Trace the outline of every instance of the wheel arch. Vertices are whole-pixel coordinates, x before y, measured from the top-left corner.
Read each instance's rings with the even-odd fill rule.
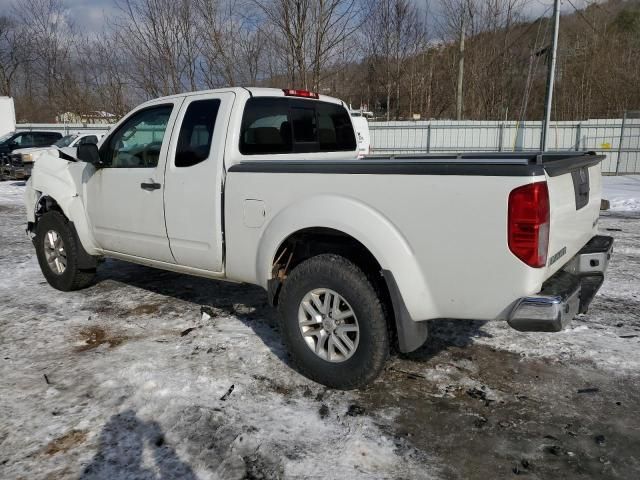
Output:
[[[29,221],[28,228],[30,231],[34,231],[40,217],[50,211],[57,211],[66,217],[70,224],[81,245],[86,252],[91,255],[96,255],[100,254],[96,250],[97,247],[90,232],[89,226],[84,211],[84,206],[79,197],[72,197],[65,201],[59,202],[56,197],[45,192],[38,192],[38,196],[34,206],[33,217],[33,221]]]
[[[381,213],[353,198],[332,195],[312,198],[291,206],[276,215],[263,232],[257,257],[257,277],[268,291],[270,300],[277,302],[278,290],[287,273],[287,261],[289,270],[310,255],[329,252],[343,254],[363,269],[372,278],[377,278],[383,286],[392,308],[401,351],[410,351],[420,346],[426,338],[426,323],[415,321],[437,318],[426,280],[408,242],[395,226]],[[291,249],[294,244],[302,248],[303,254],[294,254],[290,261]]]

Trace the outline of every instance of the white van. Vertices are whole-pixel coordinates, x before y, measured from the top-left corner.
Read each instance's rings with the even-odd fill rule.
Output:
[[[367,119],[364,112],[360,110],[351,110],[350,113],[358,145],[358,159],[370,154],[370,134]]]

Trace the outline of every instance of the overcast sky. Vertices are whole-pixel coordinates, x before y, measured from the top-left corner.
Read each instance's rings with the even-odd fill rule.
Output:
[[[75,24],[83,30],[87,32],[100,32],[105,19],[117,13],[116,0],[64,0],[64,2],[69,8],[69,13]],[[528,15],[533,18],[550,11],[553,4],[553,0],[529,0],[527,8]],[[0,13],[14,3],[20,0],[0,0]],[[563,12],[568,12],[574,10],[568,0],[561,0]],[[589,0],[570,0],[574,5],[579,8],[584,6]],[[430,0],[431,7],[437,14],[438,6],[438,0]],[[424,5],[427,0],[413,0],[420,5]]]

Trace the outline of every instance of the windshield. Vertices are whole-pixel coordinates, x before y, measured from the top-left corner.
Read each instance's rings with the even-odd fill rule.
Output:
[[[0,143],[3,143],[14,135],[15,132],[10,132],[2,136],[0,136]]]
[[[77,135],[68,135],[61,138],[53,144],[54,146],[59,147],[67,147],[79,136]]]

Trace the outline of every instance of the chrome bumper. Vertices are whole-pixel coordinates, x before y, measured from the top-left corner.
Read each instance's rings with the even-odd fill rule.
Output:
[[[564,329],[577,314],[586,312],[593,298],[604,281],[604,275],[613,251],[613,238],[606,236],[595,236],[558,272],[545,282],[541,291],[535,295],[518,299],[508,318],[508,324],[513,328],[520,331],[557,332]]]

